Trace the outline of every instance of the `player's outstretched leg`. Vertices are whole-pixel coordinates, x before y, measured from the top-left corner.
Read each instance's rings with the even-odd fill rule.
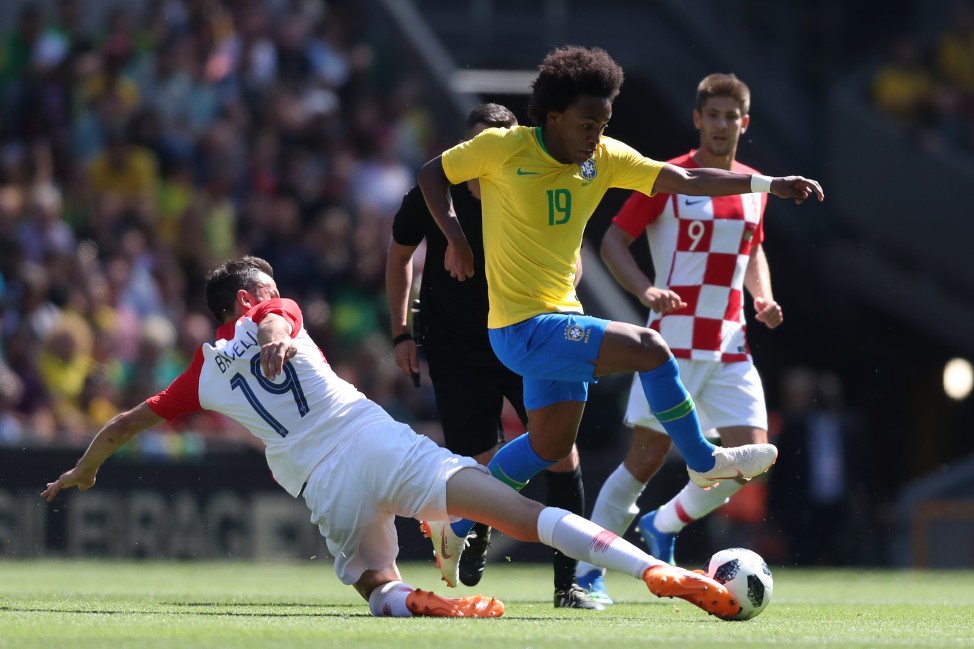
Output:
[[[501,601],[491,597],[476,595],[459,598],[448,598],[437,595],[430,591],[416,589],[406,597],[406,604],[410,612],[415,616],[440,617],[490,618],[502,616],[505,612],[505,606]]]
[[[687,470],[690,478],[693,483],[705,489],[714,486],[722,480],[741,479],[748,480],[767,471],[776,461],[778,453],[777,448],[771,444],[750,444],[736,447],[715,447],[713,454],[715,461],[715,466],[707,471],[695,471],[688,466]]]
[[[741,607],[726,588],[706,576],[662,563],[619,536],[579,516],[558,508],[544,507],[478,471],[460,469],[447,482],[448,511],[453,514],[482,520],[511,537],[523,541],[539,541],[557,549],[567,556],[642,579],[654,594],[663,597],[681,597],[709,613],[723,617],[734,616]],[[454,555],[454,550],[462,550],[465,540],[455,535],[448,524],[430,522],[425,526],[442,554]],[[457,582],[457,565],[447,568],[439,562],[441,573],[448,584]]]
[[[642,578],[651,592],[658,597],[677,597],[685,600],[713,615],[725,619],[730,619],[740,611],[741,607],[736,598],[722,585],[703,574],[664,564],[657,564],[646,569]]]
[[[636,427],[633,432],[633,442],[627,455],[626,461],[618,466],[606,479],[599,491],[590,519],[595,523],[621,536],[625,534],[640,511],[636,504],[645,489],[646,482],[636,478],[627,466],[630,456],[637,456],[639,465],[653,463],[651,470],[647,469],[650,478],[662,464],[664,456],[672,443],[669,438],[661,434],[651,438],[655,445],[636,441],[638,437],[648,435],[643,428]],[[588,591],[591,598],[604,605],[612,605],[613,601],[607,590],[604,578],[605,570],[586,562],[579,562],[577,569],[577,583]]]
[[[697,485],[706,488],[724,480],[741,478],[746,480],[765,472],[777,459],[777,449],[771,444],[755,444],[731,448],[716,447],[704,438],[693,400],[680,380],[678,363],[670,356],[667,361],[655,369],[637,373],[652,412],[680,451],[687,465],[690,478]]]
[[[735,615],[740,609],[739,603],[727,588],[705,575],[666,564],[646,554],[624,539],[585,519],[565,511],[548,507],[539,514],[537,524],[538,538],[543,542],[559,549],[564,553],[597,566],[629,574],[644,581],[654,594],[661,597],[680,597],[709,613],[723,618]]]
[[[444,521],[421,521],[420,528],[424,536],[430,539],[433,544],[437,567],[441,574],[443,580],[452,588],[456,587],[459,582],[459,563],[461,555],[467,544],[466,539],[458,536],[454,533],[449,523]]]

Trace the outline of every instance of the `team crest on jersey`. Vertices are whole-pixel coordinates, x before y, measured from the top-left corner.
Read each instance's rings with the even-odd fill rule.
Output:
[[[578,325],[573,324],[566,327],[564,334],[566,340],[577,342],[584,342],[588,340],[589,336],[589,331]]]
[[[595,178],[597,174],[597,172],[594,159],[589,159],[579,165],[580,167],[580,172],[582,177],[587,180],[591,180]]]

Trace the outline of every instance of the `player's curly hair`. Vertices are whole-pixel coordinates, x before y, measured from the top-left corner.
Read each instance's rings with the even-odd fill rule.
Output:
[[[548,112],[563,112],[580,96],[585,95],[603,98],[613,101],[619,93],[624,79],[623,69],[602,48],[587,48],[579,46],[565,46],[554,50],[547,55],[539,67],[539,73],[533,84],[528,110],[530,118],[538,125],[544,125]]]
[[[698,84],[695,107],[698,111],[702,110],[704,104],[709,98],[725,96],[734,99],[740,106],[742,115],[748,115],[750,104],[750,91],[747,85],[733,74],[715,73],[707,76]]]
[[[270,264],[264,259],[254,256],[245,256],[236,260],[229,260],[209,272],[206,277],[205,294],[208,308],[220,323],[226,322],[234,313],[237,291],[243,289],[251,292],[256,288],[260,278],[260,272],[273,278],[273,270]]]

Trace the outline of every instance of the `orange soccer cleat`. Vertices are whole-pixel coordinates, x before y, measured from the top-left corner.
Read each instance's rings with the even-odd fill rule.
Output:
[[[505,613],[504,603],[494,598],[480,595],[476,595],[459,598],[448,598],[437,595],[430,591],[416,589],[406,597],[407,606],[414,616],[441,617],[490,618],[500,617]]]
[[[741,610],[740,604],[727,588],[703,574],[664,564],[649,567],[643,574],[643,579],[651,592],[658,597],[678,597],[691,603],[712,615],[729,620]]]

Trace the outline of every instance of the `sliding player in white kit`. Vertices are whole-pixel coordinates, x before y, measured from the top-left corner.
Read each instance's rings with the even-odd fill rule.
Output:
[[[84,492],[94,485],[99,466],[129,439],[148,427],[188,412],[210,409],[234,418],[265,442],[267,462],[276,480],[293,496],[304,498],[335,559],[335,571],[343,583],[354,586],[376,616],[498,617],[504,613],[504,603],[488,597],[445,598],[404,584],[395,562],[399,549],[394,521],[395,515],[421,519],[434,544],[439,570],[450,587],[457,585],[459,560],[465,540],[448,533],[450,516],[460,516],[483,522],[518,540],[547,543],[564,554],[642,579],[656,596],[683,598],[710,613],[728,619],[741,608],[726,588],[706,576],[669,565],[650,556],[628,542],[574,514],[529,500],[487,473],[472,458],[455,455],[395,420],[351,385],[336,375],[303,326],[301,310],[294,301],[280,298],[269,263],[254,256],[224,263],[209,274],[206,284],[207,305],[221,323],[214,344],[202,344],[189,367],[166,390],[114,418],[98,433],[75,467],[61,475],[40,494],[51,502],[62,489],[76,486]]]

